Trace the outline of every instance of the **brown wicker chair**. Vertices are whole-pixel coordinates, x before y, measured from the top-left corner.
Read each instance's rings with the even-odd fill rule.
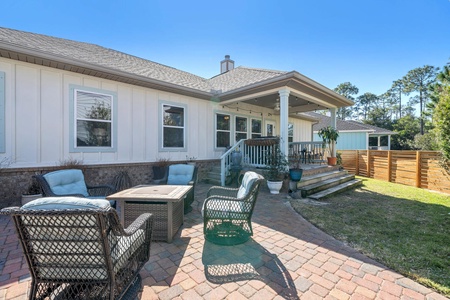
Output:
[[[33,201],[21,207],[12,207],[1,210],[0,214],[10,215],[14,222],[32,277],[31,289],[29,299],[134,299],[140,289],[141,281],[139,271],[149,259],[152,233],[153,218],[151,214],[143,214],[139,217],[126,229],[122,227],[116,212],[109,204],[107,200],[91,201],[85,198],[67,197],[48,197]]]
[[[204,231],[205,239],[213,243],[223,245],[236,245],[246,242],[253,234],[251,220],[260,185],[264,178],[260,175],[254,172],[246,172],[242,181],[240,188],[229,188],[218,186],[211,187],[207,194],[207,198],[203,204],[202,213],[204,220]]]

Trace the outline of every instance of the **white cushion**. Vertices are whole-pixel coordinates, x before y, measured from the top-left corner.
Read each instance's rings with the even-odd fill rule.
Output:
[[[107,208],[111,205],[108,200],[96,199],[95,200],[78,197],[44,197],[29,202],[21,207],[21,209],[28,210],[52,210],[75,209],[102,209]]]
[[[240,187],[237,194],[237,198],[242,198],[246,196],[249,193],[253,183],[254,182],[259,178],[259,175],[257,173],[249,171],[245,173]]]

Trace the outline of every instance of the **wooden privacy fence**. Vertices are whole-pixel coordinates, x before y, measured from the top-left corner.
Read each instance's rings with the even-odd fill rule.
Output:
[[[440,156],[440,152],[434,151],[413,151],[359,150],[340,150],[343,167],[348,171],[357,175],[418,187],[450,194],[450,177],[446,172],[439,164]]]

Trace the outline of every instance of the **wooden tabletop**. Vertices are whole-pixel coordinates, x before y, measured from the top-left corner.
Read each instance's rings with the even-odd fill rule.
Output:
[[[140,200],[154,200],[175,201],[179,200],[185,196],[193,187],[189,185],[139,185],[128,189],[124,190],[114,194],[107,196],[107,200],[123,200],[127,199]]]

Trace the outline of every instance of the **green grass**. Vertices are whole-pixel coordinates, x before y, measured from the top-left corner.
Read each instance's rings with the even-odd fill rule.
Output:
[[[445,296],[450,296],[450,196],[412,187],[371,179],[359,177],[363,180],[363,185],[359,188],[321,200],[329,205],[316,205],[300,200],[292,200],[291,203],[295,210],[312,223],[334,237],[394,270],[423,284],[434,289]]]

